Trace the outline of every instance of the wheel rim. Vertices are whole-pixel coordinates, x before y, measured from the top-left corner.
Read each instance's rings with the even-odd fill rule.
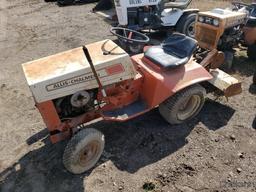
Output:
[[[93,160],[99,155],[100,151],[100,143],[97,141],[93,141],[89,143],[78,153],[80,153],[78,161],[79,164],[83,166],[86,166],[95,161]]]
[[[195,22],[191,22],[188,26],[186,30],[186,34],[190,37],[194,38],[195,36]]]
[[[198,110],[201,104],[201,99],[199,95],[192,95],[185,104],[181,106],[177,114],[177,118],[182,121],[186,120],[193,116]]]

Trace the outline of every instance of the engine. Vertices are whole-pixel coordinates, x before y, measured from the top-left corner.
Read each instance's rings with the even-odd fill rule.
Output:
[[[41,103],[53,101],[58,113],[61,118],[66,118],[81,114],[90,109],[94,106],[94,102],[97,95],[95,90],[97,90],[99,86],[92,71],[91,67],[83,51],[82,46],[74,49],[29,62],[22,65],[26,78],[36,103]],[[111,40],[106,40],[86,45],[93,61],[93,64],[103,86],[106,86],[118,83],[135,77],[136,71],[132,62],[128,54]],[[103,54],[106,52],[110,54]]]
[[[225,51],[230,50],[241,41],[243,33],[241,28],[243,27],[240,25],[226,29],[225,30],[218,43],[218,50],[220,50]]]
[[[146,6],[142,7],[136,7],[128,8],[128,25],[131,26],[137,26],[140,28],[147,28],[145,27],[155,28],[159,27],[161,24],[161,20],[158,12],[159,12],[156,6]]]
[[[94,109],[97,91],[97,89],[93,90],[85,90],[79,91],[71,95],[66,96],[61,98],[56,99],[53,101],[56,109],[59,115],[60,119],[72,118],[73,117],[77,116]]]

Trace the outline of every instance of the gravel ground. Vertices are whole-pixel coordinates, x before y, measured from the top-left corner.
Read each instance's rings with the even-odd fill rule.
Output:
[[[94,192],[123,191],[127,192],[152,191],[188,192],[199,191],[244,191],[256,191],[256,130],[252,127],[252,123],[255,119],[256,104],[255,89],[252,85],[253,64],[247,61],[246,54],[242,50],[237,56],[232,73],[243,82],[243,93],[228,100],[222,97],[218,98],[210,94],[202,111],[197,118],[183,125],[171,126],[162,119],[157,110],[152,111],[140,117],[125,123],[115,123],[99,122],[89,125],[102,131],[106,138],[106,149],[100,161],[94,169],[82,175],[72,175],[64,169],[61,159],[65,142],[53,145],[49,141],[40,116],[34,105],[34,101],[28,88],[21,67],[21,63],[63,51],[106,38],[114,38],[108,33],[109,25],[98,16],[90,12],[94,4],[59,8],[53,3],[46,3],[42,0],[0,0],[0,61],[1,65],[0,76],[0,183],[1,192],[45,192],[81,191]],[[212,6],[216,5],[212,1]]]

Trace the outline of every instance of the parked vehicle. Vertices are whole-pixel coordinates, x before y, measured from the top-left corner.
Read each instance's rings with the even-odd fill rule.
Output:
[[[222,9],[214,9],[210,11],[203,12],[199,12],[198,15],[196,27],[196,39],[200,39],[201,41],[200,47],[211,49],[217,49],[225,53],[226,67],[231,68],[234,53],[233,48],[238,46],[240,44],[248,46],[248,58],[255,60],[256,58],[255,54],[256,48],[256,17],[254,17],[256,13],[256,4],[251,4],[249,5],[241,3],[233,3],[234,7],[234,10]]]
[[[129,1],[125,0],[115,0],[115,7],[117,15],[119,26],[137,30],[151,29],[155,30],[164,29],[174,29],[179,32],[185,34],[190,37],[194,37],[194,27],[196,16],[199,11],[198,9],[187,9],[192,0],[178,0],[174,1],[170,0],[151,0],[141,1],[133,0]]]
[[[96,119],[101,118],[107,121],[115,121],[119,122],[126,121],[141,115],[157,107],[160,113],[169,124],[181,124],[196,116],[203,107],[207,90],[201,83],[208,82],[220,89],[227,98],[241,93],[241,82],[218,69],[219,65],[223,62],[223,54],[215,49],[204,51],[198,50],[198,45],[202,44],[201,40],[197,40],[178,33],[172,35],[159,46],[148,47],[144,54],[138,54],[131,57],[120,47],[111,40],[105,40],[74,49],[34,61],[23,64],[24,73],[38,109],[49,131],[52,144],[65,139],[70,139],[63,154],[63,163],[67,170],[77,175],[92,168],[98,161],[104,149],[105,141],[102,133],[92,128],[83,128],[84,124]],[[127,41],[145,44],[149,40],[146,35],[126,28],[113,28],[110,30],[120,38]]]

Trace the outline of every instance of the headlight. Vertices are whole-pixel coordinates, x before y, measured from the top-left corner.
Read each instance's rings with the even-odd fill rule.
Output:
[[[199,16],[198,21],[203,23],[204,21],[204,17],[203,16]]]
[[[219,20],[217,19],[213,19],[213,25],[215,26],[219,26]]]

